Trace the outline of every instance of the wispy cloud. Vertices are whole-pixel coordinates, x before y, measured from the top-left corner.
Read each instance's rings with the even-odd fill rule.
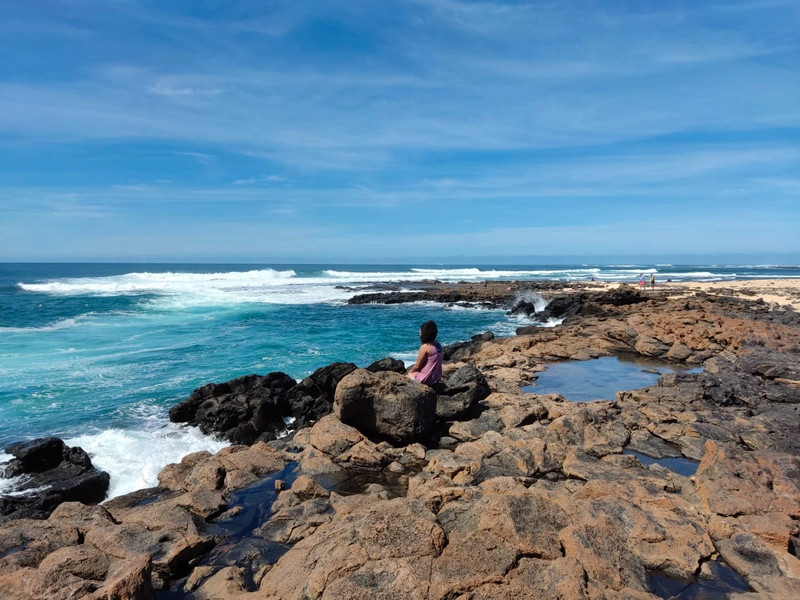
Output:
[[[548,227],[567,227],[569,219],[583,219],[597,240],[603,230],[601,204],[642,217],[667,207],[679,216],[657,216],[679,229],[691,203],[701,212],[744,207],[748,201],[789,211],[774,226],[799,218],[785,199],[796,199],[797,130],[800,124],[796,3],[763,0],[725,3],[506,2],[449,0],[406,0],[389,4],[352,0],[321,5],[308,2],[199,10],[127,0],[113,3],[92,2],[71,7],[56,2],[46,14],[19,2],[0,7],[0,32],[7,34],[10,55],[0,88],[0,210],[13,212],[20,231],[48,212],[97,219],[112,213],[145,228],[157,217],[174,226],[183,220],[218,222],[222,215],[243,224],[256,215],[296,228],[302,219],[322,226],[329,244],[345,245],[372,231],[375,245],[395,226],[411,239],[414,228],[445,227],[459,241],[479,232],[487,250],[503,219],[545,220]],[[431,213],[430,223],[408,216]],[[59,192],[75,193],[72,199],[53,196]],[[398,237],[396,252],[407,251]]]

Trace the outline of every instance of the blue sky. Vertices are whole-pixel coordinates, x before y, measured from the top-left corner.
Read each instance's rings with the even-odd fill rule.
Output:
[[[466,257],[616,256],[737,255],[745,258],[774,255],[800,260],[800,4],[796,0],[573,2],[480,2],[428,0],[330,2],[67,0],[0,3],[0,260],[197,260],[288,261],[455,260]]]

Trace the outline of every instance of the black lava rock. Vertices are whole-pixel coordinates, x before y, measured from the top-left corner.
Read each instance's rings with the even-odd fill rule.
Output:
[[[109,486],[109,473],[94,468],[87,453],[81,447],[68,447],[61,439],[52,437],[38,439],[9,446],[5,451],[16,457],[5,466],[3,477],[23,476],[15,488],[13,495],[0,495],[0,522],[14,518],[47,518],[60,503],[77,500],[86,504],[98,503],[104,499]]]

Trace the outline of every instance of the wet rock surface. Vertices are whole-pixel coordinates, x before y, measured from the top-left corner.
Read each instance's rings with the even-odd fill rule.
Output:
[[[105,497],[109,484],[109,475],[93,466],[87,453],[81,447],[68,447],[60,438],[41,438],[6,447],[5,452],[14,456],[11,461],[0,467],[5,478],[18,477],[11,493],[0,495],[0,523],[8,519],[23,518],[46,518],[61,502],[78,501],[88,504],[101,502]]]
[[[381,410],[382,400],[404,398],[417,407],[407,386],[416,383],[391,370],[347,372],[336,384],[335,404],[359,408],[349,425],[336,412],[321,416],[288,439],[227,448],[214,456],[198,452],[161,471],[159,488],[138,492],[97,507],[63,504],[46,520],[13,520],[0,532],[0,597],[149,597],[299,599],[313,598],[528,599],[596,599],[680,597],[800,598],[800,461],[800,416],[796,368],[800,337],[793,314],[766,311],[753,303],[656,296],[631,304],[592,303],[602,309],[576,313],[560,326],[500,340],[486,335],[456,347],[445,366],[445,383],[464,394],[459,406],[473,406],[430,438],[375,436],[373,426],[381,419],[393,425],[398,410]],[[705,367],[702,373],[668,373],[647,388],[620,391],[614,401],[574,403],[556,394],[524,393],[521,388],[535,381],[545,362],[589,359],[622,353]],[[700,462],[691,478],[637,456],[684,459]],[[436,406],[435,392],[419,385],[425,406]],[[258,499],[256,510],[243,498],[248,492]],[[404,408],[413,423],[416,409]]]

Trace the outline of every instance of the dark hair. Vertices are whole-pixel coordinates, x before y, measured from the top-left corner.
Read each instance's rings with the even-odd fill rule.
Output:
[[[438,330],[437,326],[435,322],[430,320],[421,325],[420,330],[420,339],[422,343],[432,343],[435,341],[438,334]]]

